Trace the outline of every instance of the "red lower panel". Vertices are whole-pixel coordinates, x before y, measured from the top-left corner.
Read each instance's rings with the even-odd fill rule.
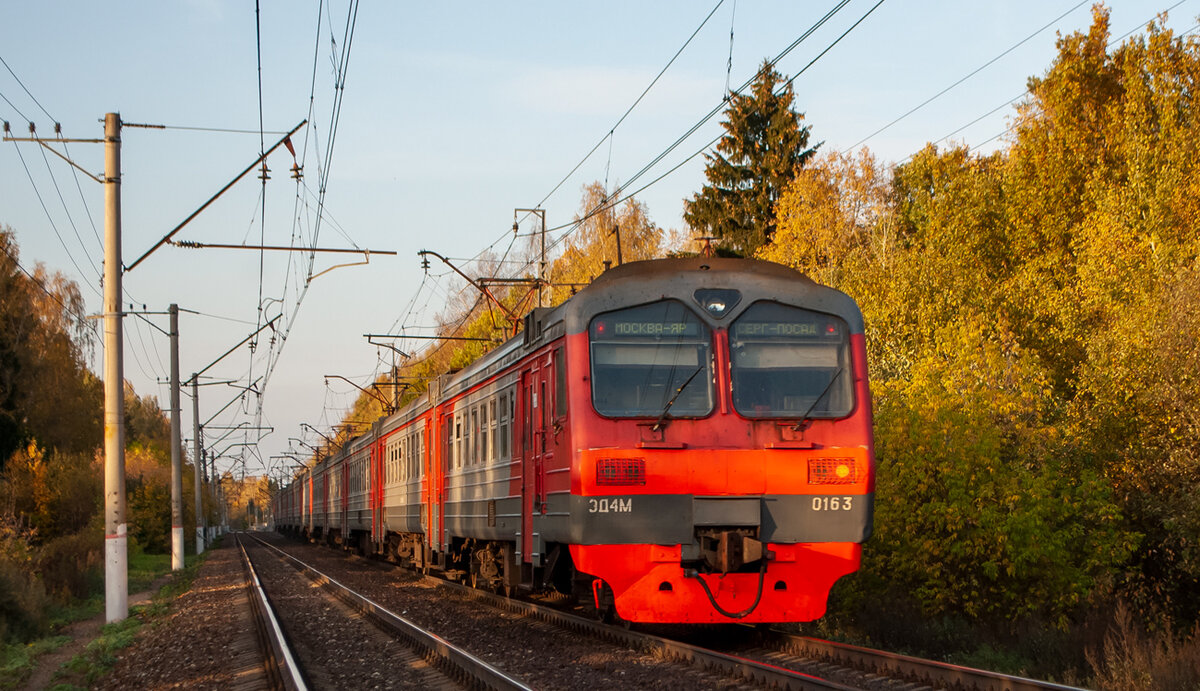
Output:
[[[602,579],[614,592],[617,612],[626,621],[651,623],[769,623],[811,621],[824,615],[829,590],[838,578],[858,569],[861,557],[861,545],[854,543],[814,543],[794,545],[768,545],[776,558],[769,562],[759,598],[759,573],[701,574],[717,605],[727,612],[739,613],[750,608],[758,597],[758,605],[742,618],[731,618],[717,610],[696,578],[685,578],[680,562],[680,548],[651,545],[574,545],[569,548],[577,570]]]

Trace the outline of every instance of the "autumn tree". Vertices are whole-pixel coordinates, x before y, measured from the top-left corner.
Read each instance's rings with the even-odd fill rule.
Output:
[[[662,231],[651,221],[645,204],[630,198],[619,204],[607,192],[599,181],[584,186],[578,212],[574,219],[577,225],[562,255],[553,262],[550,273],[553,288],[552,302],[557,305],[605,271],[605,265],[615,266],[621,263],[651,259],[659,255],[663,237]]]
[[[720,247],[749,256],[774,237],[776,226],[775,205],[787,184],[815,152],[817,147],[808,147],[810,126],[801,124],[804,116],[793,109],[794,94],[791,81],[787,81],[765,60],[748,92],[731,95],[722,125],[726,132],[711,154],[706,154],[706,185],[685,204],[684,219],[693,230],[720,239]]]
[[[823,156],[801,171],[777,206],[780,229],[757,256],[787,263],[851,294],[863,307],[876,407],[876,440],[881,469],[877,489],[876,540],[868,545],[865,572],[934,616],[958,612],[986,621],[1027,613],[1057,622],[1115,595],[1130,599],[1138,617],[1162,627],[1165,612],[1191,623],[1200,607],[1200,396],[1200,267],[1200,137],[1200,41],[1174,35],[1157,24],[1112,48],[1106,9],[1096,8],[1090,29],[1059,38],[1057,57],[1044,74],[1030,80],[1030,95],[1016,113],[1007,148],[982,156],[959,146],[921,149],[885,177],[865,161]]]
[[[29,269],[22,268],[13,230],[0,227],[0,600],[9,604],[39,590],[61,598],[88,597],[101,578],[103,523],[99,511],[102,488],[99,448],[102,440],[102,384],[86,364],[94,346],[93,327],[86,321],[84,301],[76,284],[38,264]],[[167,548],[170,525],[167,485],[169,454],[167,421],[153,398],[141,398],[126,384],[126,448],[130,535],[143,546]],[[33,621],[43,616],[20,603],[20,617]]]
[[[1045,77],[1032,83],[1032,97],[1020,120],[1023,148],[1013,147],[1024,173],[1036,164],[1049,170],[1040,176],[1013,177],[1026,197],[1041,199],[1036,187],[1051,173],[1079,181],[1058,204],[1074,208],[1074,215],[1057,223],[1070,233],[1067,247],[1039,258],[1041,267],[1052,261],[1066,267],[1066,271],[1033,273],[1027,303],[1039,307],[1056,338],[1044,347],[1052,353],[1060,340],[1077,356],[1061,365],[1072,369],[1071,429],[1093,451],[1095,464],[1112,479],[1133,527],[1146,536],[1133,560],[1134,574],[1124,589],[1145,616],[1163,606],[1186,620],[1200,611],[1200,547],[1194,538],[1200,519],[1200,428],[1200,387],[1194,377],[1198,293],[1197,258],[1200,254],[1200,140],[1200,41],[1177,36],[1158,25],[1110,50],[1107,12],[1097,8],[1090,31],[1060,39],[1060,55]],[[1048,154],[1054,145],[1079,153],[1064,162]],[[1033,236],[1038,218],[1016,230]]]
[[[26,275],[18,265],[19,254],[12,229],[0,227],[0,469],[9,455],[33,438],[43,447],[78,453],[88,452],[101,442],[101,383],[86,367],[86,354],[91,346],[92,332],[84,317],[84,303],[77,286],[59,274],[50,274],[40,265],[34,267],[32,275]]]

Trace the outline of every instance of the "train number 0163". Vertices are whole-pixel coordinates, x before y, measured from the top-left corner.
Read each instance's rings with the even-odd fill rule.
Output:
[[[817,496],[812,498],[812,509],[815,511],[848,511],[852,510],[852,496]]]

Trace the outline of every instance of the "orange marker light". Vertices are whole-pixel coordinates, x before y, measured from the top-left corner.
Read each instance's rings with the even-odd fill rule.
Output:
[[[858,469],[854,459],[846,458],[809,458],[808,463],[808,484],[813,485],[836,485],[853,484],[858,481]]]

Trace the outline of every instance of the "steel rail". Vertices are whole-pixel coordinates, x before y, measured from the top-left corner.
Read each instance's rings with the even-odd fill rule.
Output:
[[[429,580],[500,608],[536,618],[549,624],[649,653],[659,655],[669,660],[694,665],[705,670],[774,689],[801,691],[823,690],[858,691],[858,688],[778,666],[677,641],[610,625],[594,620],[567,613],[551,607],[504,597],[500,595],[427,576]]]
[[[286,689],[290,691],[307,691],[308,687],[305,681],[268,598],[239,535],[237,542],[243,558],[243,564],[248,574],[251,605],[258,635],[266,660],[267,673],[272,682],[272,687]]]
[[[1084,691],[1076,687],[999,673],[840,643],[791,634],[773,629],[770,631],[784,642],[783,650],[791,654],[820,659],[836,664],[941,687],[982,691]]]
[[[442,579],[426,576],[426,580],[502,609],[533,617],[552,625],[661,656],[667,659],[699,666],[707,670],[778,689],[829,689],[850,690],[858,688],[755,660],[614,626],[539,604],[513,599]],[[1077,687],[1026,678],[801,636],[773,629],[771,633],[784,643],[777,649],[786,653],[820,660],[858,672],[865,672],[943,688],[982,691],[1086,691]]]
[[[445,640],[425,630],[366,597],[359,594],[329,576],[282,550],[252,535],[256,541],[278,554],[315,583],[326,589],[351,606],[367,615],[406,641],[410,646],[423,652],[427,658],[437,662],[452,677],[458,677],[469,686],[482,686],[489,689],[531,691],[531,687]]]

